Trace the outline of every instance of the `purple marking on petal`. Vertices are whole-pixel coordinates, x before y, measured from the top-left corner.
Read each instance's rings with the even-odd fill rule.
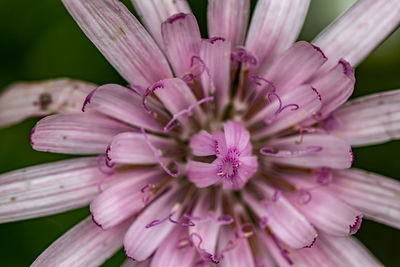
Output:
[[[145,128],[141,128],[141,132],[143,135],[146,142],[149,147],[153,152],[154,156],[164,171],[171,176],[176,178],[177,177],[180,175],[180,169],[178,163],[174,160],[173,162],[175,166],[177,169],[176,173],[172,173],[165,165],[161,160],[160,155],[159,157],[159,152],[150,141],[144,129]]]
[[[343,59],[340,59],[338,63],[342,65],[343,69],[343,73],[347,76],[352,80],[354,80],[354,70],[352,66],[347,61]]]
[[[350,147],[349,152],[351,156],[351,166],[353,164],[354,160],[354,153],[353,153],[351,148]]]
[[[201,247],[203,240],[200,235],[196,233],[192,233],[191,235],[190,233],[190,238],[193,244],[195,244],[194,240],[193,242],[193,237],[197,237],[199,240],[197,245],[194,245],[195,248],[199,255],[205,263],[219,264],[222,259],[223,259],[223,255],[221,254],[214,255],[207,252],[202,248]]]
[[[308,245],[303,248],[311,248],[315,243],[317,239],[317,237],[314,237],[314,238],[311,243],[311,244]]]
[[[142,100],[142,105],[143,107],[150,115],[155,116],[156,116],[156,114],[155,112],[150,110],[147,106],[146,101],[147,97],[151,96],[149,95],[155,92],[155,90],[162,88],[164,88],[164,84],[161,82],[157,82],[151,87],[146,89],[146,91],[143,95]]]
[[[317,90],[317,88],[316,90],[313,86],[312,89],[317,95],[320,101],[322,101],[322,98],[320,94]]]
[[[95,224],[99,227],[103,229],[102,225],[98,223],[95,219],[93,214],[91,214],[91,218],[93,223]]]
[[[31,146],[35,145],[34,144],[33,140],[33,136],[36,130],[36,126],[34,127],[33,127],[30,133],[30,139],[29,137],[30,141]]]
[[[323,167],[323,168],[316,170],[312,171],[317,175],[317,183],[323,186],[329,185],[332,180],[332,172],[330,168]]]
[[[142,187],[140,191],[143,193],[145,193],[149,192],[155,188],[157,186],[153,184],[149,184],[145,185],[143,188]]]
[[[163,131],[166,133],[170,132],[171,130],[177,126],[177,123],[174,123],[178,118],[186,114],[188,114],[188,116],[190,116],[192,111],[195,107],[207,102],[214,100],[214,97],[207,97],[198,101],[191,105],[187,108],[180,111],[176,114],[173,117],[164,128]]]
[[[111,150],[110,143],[107,147],[105,155],[106,159],[105,157],[105,162],[107,167],[112,168],[116,165],[115,163],[111,163],[112,159],[111,158],[109,155],[109,153]]]
[[[281,150],[271,147],[262,147],[259,152],[263,155],[267,156],[288,158],[291,157],[297,157],[311,154],[316,153],[322,151],[323,148],[320,146],[309,146],[305,148],[307,149],[295,151]]]
[[[216,221],[222,225],[228,225],[230,224],[235,220],[231,217],[233,216],[227,215],[222,215],[218,217]]]
[[[212,44],[213,44],[218,41],[220,41],[225,42],[225,38],[221,37],[213,37],[207,40],[205,41],[207,41]]]
[[[81,112],[85,112],[86,105],[90,103],[91,101],[91,99],[97,89],[97,88],[95,89],[89,93],[90,94],[86,97],[81,110],[83,111]]]
[[[324,53],[321,49],[321,48],[312,44],[311,44],[313,48],[321,54],[324,59],[328,59]]]
[[[124,247],[124,253],[126,257],[134,261],[136,261],[134,258],[128,255],[126,250]]]
[[[175,14],[168,18],[166,21],[167,22],[171,24],[178,20],[183,19],[187,16],[186,14],[182,13],[178,13],[176,14]]]
[[[272,201],[276,203],[279,199],[281,197],[281,193],[282,194],[280,190],[275,189],[274,193],[272,197]]]
[[[349,234],[352,235],[356,233],[359,229],[361,225],[362,221],[362,215],[358,215],[355,220],[353,224],[349,226]]]

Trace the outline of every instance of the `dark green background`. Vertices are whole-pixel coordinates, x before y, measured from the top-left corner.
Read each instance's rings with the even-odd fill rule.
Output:
[[[0,89],[15,80],[35,80],[62,77],[71,77],[91,81],[98,84],[114,82],[124,84],[124,82],[83,34],[63,7],[61,1],[51,0],[32,1],[28,0],[0,0]],[[51,243],[71,227],[89,214],[87,207],[78,210],[38,219],[0,225],[0,266],[27,266]],[[392,89],[400,88],[400,32],[397,32],[367,58],[356,70],[357,82],[355,96]],[[29,132],[37,120],[31,119],[18,125],[0,130],[0,173],[36,164],[67,158],[66,156],[32,151],[29,144]],[[364,220],[362,227],[356,236],[387,266],[400,266],[400,231],[371,221]],[[355,166],[380,173],[392,177],[400,177],[399,157],[400,141],[394,141],[387,144],[355,149]],[[335,1],[313,0],[305,25],[299,39],[311,41],[313,37],[344,9],[337,6],[339,2],[346,3],[346,0]],[[191,5],[199,21],[203,34],[206,34],[206,0],[191,0]],[[122,251],[107,262],[106,266],[118,266],[124,259]]]

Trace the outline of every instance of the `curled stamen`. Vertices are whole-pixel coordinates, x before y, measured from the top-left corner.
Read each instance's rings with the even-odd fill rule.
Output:
[[[221,253],[219,254],[214,255],[204,250],[206,249],[201,248],[201,244],[203,243],[203,240],[200,235],[196,233],[192,233],[190,236],[190,238],[195,248],[202,260],[203,261],[199,262],[200,264],[209,263],[215,264],[219,264],[222,259],[223,259],[223,255]],[[195,243],[193,239],[193,237],[197,237],[198,239],[198,241],[197,246]]]
[[[312,199],[312,195],[311,194],[308,190],[304,189],[300,189],[298,193],[297,199],[297,203],[300,205],[305,205],[309,203]]]
[[[243,63],[248,64],[253,66],[257,66],[258,64],[258,60],[256,56],[245,48],[246,47],[240,46],[238,46],[232,51],[231,56],[231,60],[237,63]]]
[[[187,108],[180,111],[176,114],[173,117],[164,128],[163,130],[167,133],[177,126],[177,123],[174,123],[178,118],[186,114],[187,114],[190,116],[192,111],[195,107],[207,102],[214,100],[214,97],[207,97],[198,101],[191,105]]]
[[[176,161],[172,161],[175,166],[177,170],[176,173],[172,173],[165,165],[161,160],[159,150],[157,150],[150,141],[144,129],[145,128],[141,128],[141,132],[143,135],[146,142],[149,147],[153,152],[154,156],[164,171],[171,176],[176,178],[177,177],[180,175],[180,169],[178,164]]]
[[[172,216],[177,212],[175,211],[173,211],[166,217],[160,220],[156,219],[157,220],[154,220],[145,226],[146,228],[150,228],[158,225],[168,220],[173,223],[181,226],[190,227],[195,226],[195,225],[192,221],[188,220],[190,221],[187,223],[180,222],[173,219],[172,220]]]
[[[150,95],[151,94],[155,92],[155,90],[162,88],[164,88],[164,86],[161,82],[157,82],[151,87],[146,89],[146,90],[142,98],[142,103],[143,107],[148,113],[154,117],[157,117],[158,115],[158,114],[148,108],[147,103],[146,105],[146,100]]]
[[[187,73],[184,75],[183,75],[181,79],[185,81],[187,83],[189,83],[193,81],[198,77],[205,72],[211,80],[211,74],[209,69],[204,61],[198,56],[193,56],[191,59],[191,64],[190,66],[191,70]],[[198,65],[199,66],[201,67],[200,70],[197,70]],[[199,61],[197,65],[195,61]]]
[[[282,100],[279,95],[274,92],[270,92],[268,95],[268,99],[271,104],[272,102],[271,97],[274,96],[276,97],[279,102],[279,106],[278,110],[274,113],[275,116],[279,114],[284,110],[290,107],[292,107],[292,109],[290,110],[294,111],[299,109],[299,105],[295,104],[288,104],[284,106]]]
[[[322,151],[323,148],[320,146],[307,146],[306,149],[302,150],[293,151],[285,150],[279,150],[275,148],[271,147],[262,147],[260,150],[260,154],[264,155],[265,156],[279,157],[286,158],[303,156],[308,155]]]
[[[253,74],[249,74],[248,77],[248,79],[256,84],[256,85],[261,86],[265,85],[269,87],[271,92],[275,92],[276,90],[276,88],[273,83],[261,76],[260,76]]]

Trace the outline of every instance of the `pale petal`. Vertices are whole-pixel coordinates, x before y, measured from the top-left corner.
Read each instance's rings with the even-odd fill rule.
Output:
[[[350,145],[343,140],[333,135],[317,134],[306,134],[302,136],[295,136],[276,139],[269,142],[268,145],[274,148],[282,151],[286,151],[292,155],[280,157],[278,156],[265,156],[266,160],[276,163],[301,167],[315,168],[322,167],[329,167],[335,169],[346,169],[350,167],[353,161],[353,154]]]
[[[336,135],[346,140],[353,146],[358,146],[381,143],[394,139],[400,138],[400,107],[399,103],[400,99],[400,90],[388,91],[390,92],[381,93],[359,98],[348,102],[336,112],[334,114],[334,119],[338,119],[336,124],[330,126],[326,128]]]
[[[150,267],[150,260],[148,260],[140,262],[136,262],[131,259],[128,258],[121,266],[122,267]]]
[[[31,144],[34,149],[40,151],[73,154],[104,154],[108,144],[114,136],[121,132],[135,131],[135,129],[118,121],[96,114],[83,114],[65,115],[55,115],[49,116],[39,121],[36,125],[31,134]]]
[[[90,210],[93,218],[97,225],[107,230],[119,224],[145,207],[145,204],[143,200],[144,195],[141,191],[141,189],[150,184],[154,184],[158,182],[162,176],[161,170],[153,169],[155,170],[144,169],[142,170],[136,170],[120,173],[119,178],[123,180],[107,189],[97,196],[90,204]]]
[[[123,236],[125,232],[130,224],[130,220],[118,226],[107,231],[103,230],[92,222],[91,218],[89,217],[74,227],[58,239],[39,256],[31,266],[33,267],[44,266],[61,266],[65,267],[76,266],[94,267],[100,265],[115,253],[122,245]]]
[[[190,181],[194,183],[198,187],[206,187],[211,185],[220,183],[222,181],[221,177],[217,175],[217,165],[212,163],[212,164],[201,162],[189,160],[186,166],[186,173]]]
[[[99,171],[97,158],[81,158],[40,165],[14,171],[0,175],[0,222],[7,222],[39,217],[81,207],[87,205],[98,193],[98,186],[105,175]]]
[[[366,266],[370,267],[379,266],[384,266],[376,260],[374,257],[357,239],[349,237],[337,237],[320,234],[315,245],[324,252],[324,253],[329,260],[333,262],[335,266],[346,266],[353,267]]]
[[[86,99],[83,109],[86,113],[86,111],[94,110],[129,124],[139,127],[143,127],[147,129],[160,132],[162,129],[162,125],[146,112],[142,104],[142,97],[133,91],[125,87],[115,84],[108,84],[99,87],[89,95]]]
[[[243,44],[245,36],[248,23],[250,9],[250,4],[249,0],[209,0],[208,3],[207,17],[208,19],[208,30],[210,38],[218,36],[218,37],[222,37],[229,41],[233,47],[235,47]]]
[[[237,149],[241,152],[249,145],[250,135],[248,131],[239,123],[234,121],[228,121],[223,125],[225,137],[225,142],[228,149],[232,148],[236,148]]]
[[[144,93],[143,88],[146,88],[155,82],[161,79],[168,78],[172,76],[168,63],[157,45],[152,38],[143,27],[124,5],[119,0],[63,0],[64,4],[72,16],[87,36],[121,75],[127,81],[140,93]]]
[[[352,66],[356,66],[377,46],[392,32],[399,26],[400,20],[400,5],[398,0],[383,0],[379,1],[373,0],[359,0],[351,7],[345,13],[329,26],[312,42],[320,46],[329,59],[329,61],[324,68],[328,69],[336,64],[340,58],[344,58],[345,60],[349,61]]]
[[[253,15],[247,37],[246,43],[246,47],[257,56],[261,65],[259,71],[264,72],[274,59],[291,45],[296,39],[305,18],[310,0],[259,0]]]
[[[161,220],[169,215],[176,208],[177,198],[176,189],[173,189],[157,199],[140,214],[128,230],[124,238],[124,242],[125,252],[127,256],[135,260],[140,261],[146,260],[155,251],[174,228],[176,225],[169,221],[168,220],[158,225],[150,227],[146,227],[155,220]],[[177,208],[176,212],[179,214],[181,208]]]
[[[200,49],[201,40],[200,31],[195,16],[192,14],[179,13],[168,18],[161,26],[161,30],[163,39],[163,45],[165,48],[166,53],[174,71],[176,76],[181,77],[190,69],[191,65],[192,56],[198,56]]]
[[[185,245],[184,247],[180,247],[182,240],[188,240],[189,238],[188,231],[185,227],[177,226],[175,228],[163,242],[158,248],[153,257],[151,261],[151,267],[178,267],[192,267],[194,264],[195,249],[189,244]]]
[[[191,13],[190,8],[186,0],[165,0],[161,1],[157,0],[131,0],[135,8],[143,23],[152,35],[157,42],[162,48],[163,44],[163,41],[161,33],[161,24],[171,16],[178,13]]]
[[[190,148],[193,155],[198,156],[206,156],[215,155],[216,153],[216,149],[218,145],[217,142],[213,136],[203,129],[199,134],[193,136],[190,140]]]
[[[273,188],[262,183],[256,183],[256,187],[261,191],[265,198],[264,200],[257,200],[249,190],[244,193],[244,199],[252,210],[258,217],[261,220],[266,219],[267,225],[276,236],[283,242],[293,248],[301,248],[309,246],[313,243],[315,238],[317,237],[317,233],[313,226],[309,222],[284,196],[280,196],[278,199],[274,199],[275,190]]]
[[[263,239],[261,231],[257,230],[254,238],[255,246],[251,248],[253,248],[254,259],[256,264],[256,267],[263,266],[277,267],[277,261],[275,260],[274,259],[270,249],[267,247],[266,243]]]
[[[77,113],[81,112],[81,107],[87,95],[95,88],[94,84],[84,82],[75,80],[64,79],[51,80],[38,82],[23,82],[14,84],[5,89],[0,96],[0,127],[19,122],[29,117],[42,116],[57,113]]]
[[[350,205],[355,207],[364,213],[365,217],[370,218],[379,222],[384,223],[397,228],[400,228],[400,182],[372,173],[355,169],[348,170],[338,171],[333,172],[334,177],[329,187],[334,193],[337,196],[345,201]]]

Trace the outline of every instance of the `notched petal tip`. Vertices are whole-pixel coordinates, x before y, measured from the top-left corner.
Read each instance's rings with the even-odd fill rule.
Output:
[[[182,13],[179,13],[175,14],[168,18],[165,22],[165,23],[169,23],[171,24],[179,20],[186,18],[186,16],[189,14]]]
[[[350,64],[350,63],[345,60],[346,59],[341,58],[338,62],[343,68],[343,73],[354,82],[355,82],[354,69]]]
[[[349,225],[349,235],[353,235],[354,234],[358,231],[361,226],[362,220],[363,215],[361,214],[357,216],[356,217],[356,218],[353,224],[351,225]]]

